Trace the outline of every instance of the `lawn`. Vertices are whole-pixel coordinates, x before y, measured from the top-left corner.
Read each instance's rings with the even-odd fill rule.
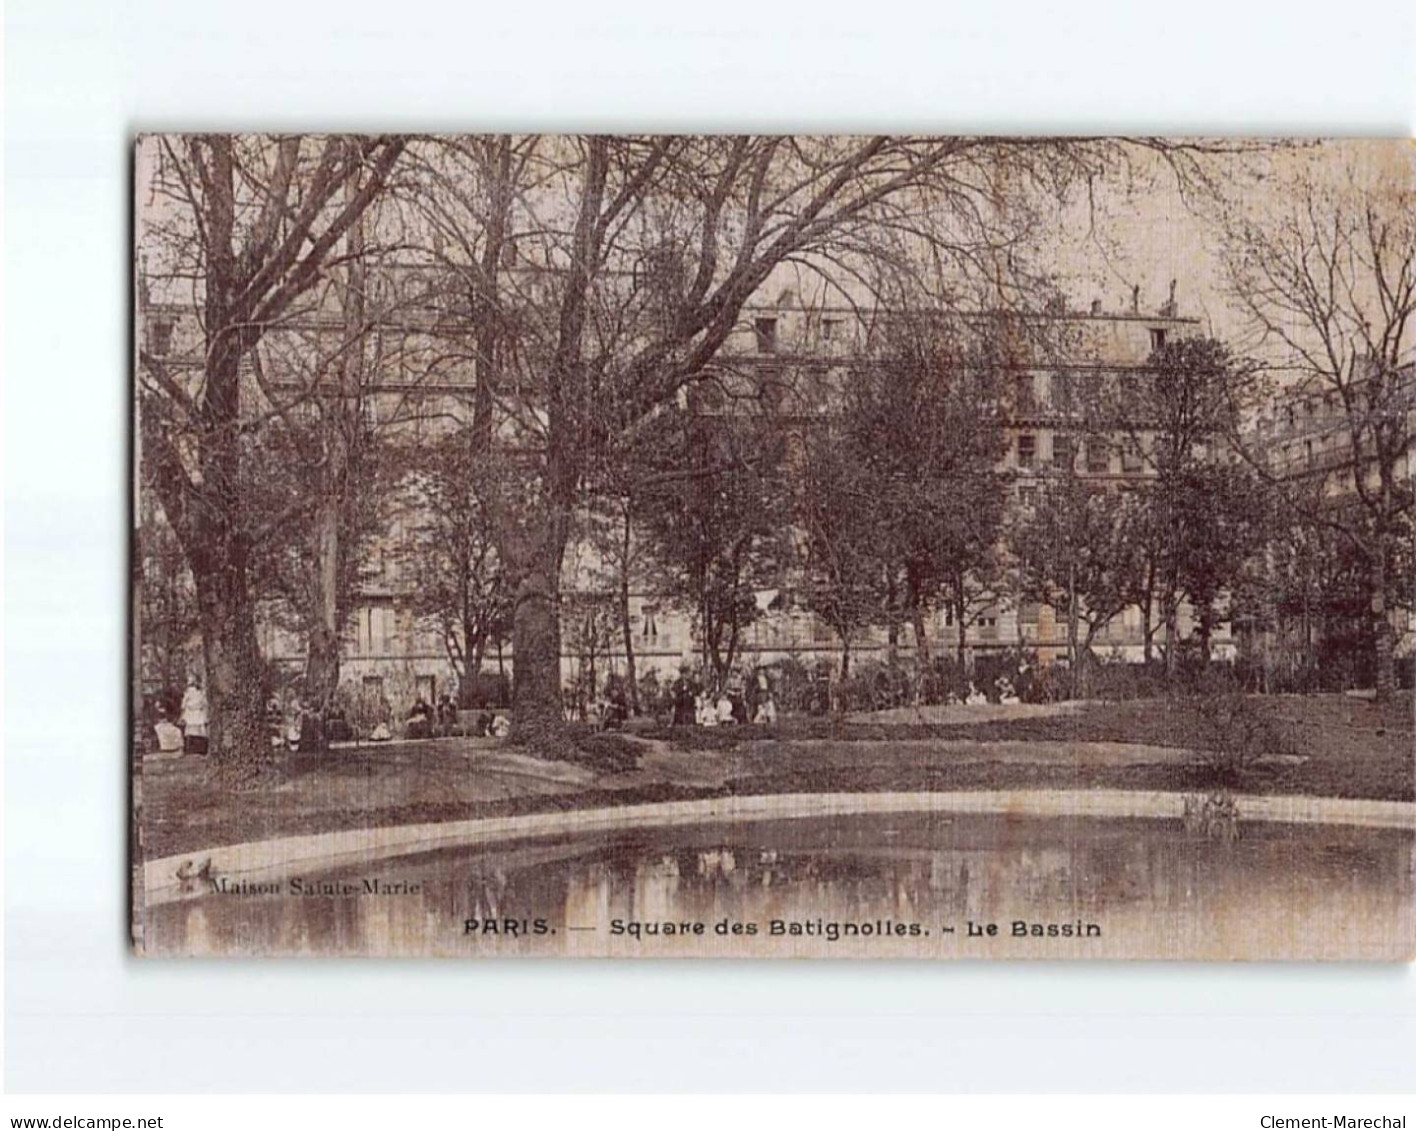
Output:
[[[712,796],[829,791],[1112,788],[1196,792],[1227,788],[1236,792],[1416,800],[1411,697],[1382,708],[1349,696],[1279,697],[1256,701],[1266,721],[1266,747],[1246,758],[1226,760],[1204,749],[1214,730],[1214,705],[1192,700],[1091,704],[1065,713],[944,723],[789,718],[770,730],[756,727],[700,729],[636,728],[629,737],[580,734],[563,760],[537,759],[495,739],[454,739],[366,746],[299,758],[237,793],[215,787],[204,759],[145,760],[138,786],[144,856],[158,856],[274,836],[356,827]]]

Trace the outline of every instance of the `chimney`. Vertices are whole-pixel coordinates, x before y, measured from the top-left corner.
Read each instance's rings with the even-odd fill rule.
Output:
[[[1168,299],[1160,308],[1159,313],[1162,317],[1171,318],[1175,317],[1177,313],[1176,294],[1177,280],[1173,279],[1170,282]]]

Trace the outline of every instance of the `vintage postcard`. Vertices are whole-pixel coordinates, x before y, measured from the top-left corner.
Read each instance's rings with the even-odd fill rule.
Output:
[[[1410,960],[1416,953],[1412,428],[1416,421],[1416,147],[1411,142],[1057,137],[248,135],[144,135],[135,144],[132,612],[132,939],[147,956],[701,957]]]

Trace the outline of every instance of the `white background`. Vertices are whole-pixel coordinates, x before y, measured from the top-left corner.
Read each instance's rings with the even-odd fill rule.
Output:
[[[834,1089],[1375,1091],[1416,1088],[1416,976],[1405,968],[989,965],[136,962],[125,954],[125,622],[129,142],[138,129],[387,128],[460,130],[683,129],[1223,132],[1410,135],[1416,115],[1416,8],[1394,0],[1341,3],[950,3],[861,0],[810,5],[718,0],[680,12],[669,0],[632,4],[403,2],[77,3],[11,0],[6,21],[5,654],[6,1077],[10,1090],[120,1092],[543,1089]]]

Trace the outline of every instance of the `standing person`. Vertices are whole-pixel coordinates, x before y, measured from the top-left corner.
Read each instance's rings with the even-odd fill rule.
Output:
[[[200,676],[194,673],[190,678],[182,699],[181,716],[184,734],[184,753],[202,756],[207,753],[208,739],[208,702]]]
[[[759,669],[756,678],[756,695],[757,705],[753,715],[753,721],[760,724],[769,725],[775,724],[777,717],[777,711],[771,688],[770,682],[765,671]]]
[[[457,711],[449,693],[445,690],[439,697],[436,710],[438,724],[441,733],[445,736],[450,736],[457,721]]]
[[[746,695],[741,685],[734,683],[728,688],[728,696],[730,703],[731,721],[738,726],[751,722],[752,714],[749,708]]]
[[[695,721],[695,693],[686,668],[681,668],[680,672],[671,689],[673,711],[672,726],[693,726]]]

